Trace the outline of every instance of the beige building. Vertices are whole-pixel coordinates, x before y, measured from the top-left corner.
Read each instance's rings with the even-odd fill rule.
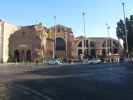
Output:
[[[0,62],[7,62],[8,61],[9,51],[9,39],[10,35],[14,33],[18,28],[18,27],[12,24],[10,24],[4,21],[0,20]]]

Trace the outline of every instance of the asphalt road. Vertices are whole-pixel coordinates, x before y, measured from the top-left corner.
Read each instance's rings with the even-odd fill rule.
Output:
[[[20,65],[8,65],[0,66],[0,100],[133,100],[133,65],[131,64],[106,64],[92,65],[84,64],[62,65],[51,66],[41,65],[27,65],[24,64]]]

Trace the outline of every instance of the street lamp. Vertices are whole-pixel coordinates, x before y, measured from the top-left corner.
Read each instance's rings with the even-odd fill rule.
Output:
[[[68,43],[67,45],[68,39],[68,34],[66,29],[65,32],[65,43],[66,41],[65,47],[66,45],[65,50],[65,56],[67,62],[68,56],[68,48],[67,47]]]
[[[127,28],[126,22],[125,11],[125,3],[124,2],[122,3],[123,9],[123,14],[124,20],[124,24],[125,36],[126,48],[126,52],[128,58],[128,46],[127,35],[128,37]]]
[[[82,13],[83,21],[83,31],[84,35],[83,44],[83,55],[85,55],[86,43],[86,25],[85,16],[85,12]]]
[[[108,38],[107,43],[108,45],[109,43],[109,46],[107,45],[107,51],[108,49],[107,53],[108,51],[108,56],[112,55],[111,54],[111,45],[110,32],[110,26],[107,24],[106,23],[107,29],[107,34]]]
[[[56,48],[56,16],[54,16],[54,33],[53,46],[53,60],[55,58]]]

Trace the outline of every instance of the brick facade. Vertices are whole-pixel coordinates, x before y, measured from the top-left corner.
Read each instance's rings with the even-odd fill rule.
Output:
[[[114,39],[110,38],[86,38],[86,47],[83,47],[84,43],[83,44],[84,38],[85,37],[81,37],[75,38],[71,28],[61,25],[57,25],[49,28],[45,27],[40,23],[35,25],[24,26],[20,27],[16,27],[15,25],[11,25],[0,21],[0,62],[15,61],[23,62],[27,61],[31,61],[33,62],[38,60],[42,60],[43,61],[49,59],[53,57],[53,51],[55,51],[55,56],[63,59],[67,57],[68,59],[79,58],[79,55],[83,53],[83,49],[87,55],[91,55],[95,54],[95,56],[103,55],[104,52],[105,54],[106,56],[107,54],[109,49],[110,49],[112,53],[119,53],[121,49],[121,47],[118,41]],[[107,41],[111,41],[111,47],[107,46],[109,45]],[[55,38],[56,36],[56,40]]]
[[[44,58],[44,57],[46,53],[46,44],[47,34],[44,27],[40,24],[36,25],[34,25],[22,27],[20,29],[10,36],[9,42],[10,42],[9,46],[10,50],[10,57],[14,60],[25,61],[29,58],[27,58],[28,54],[27,54],[29,50],[30,55],[29,53],[29,57],[30,56],[29,60],[34,61],[39,57],[37,56]],[[18,52],[18,56],[20,57],[16,58],[14,57],[17,56],[16,54],[15,56],[15,51],[18,50],[17,52]]]
[[[75,46],[76,50],[76,56],[79,57],[81,53],[82,55],[83,53],[88,56],[99,57],[99,56],[103,56],[105,57],[109,55],[109,53],[114,54],[120,54],[122,51],[122,47],[119,42],[118,40],[111,38],[106,37],[100,38],[91,38],[77,37],[76,40],[76,46],[75,44],[76,48]],[[85,45],[87,46],[84,46],[84,41],[86,41]]]
[[[49,59],[53,57],[53,51],[55,34],[56,32],[56,48],[55,53],[56,57],[58,57],[64,59],[66,55],[69,58],[74,58],[74,51],[73,46],[74,36],[72,32],[71,28],[66,27],[62,25],[57,25],[56,27],[56,31],[55,33],[54,27],[49,28],[49,29],[45,27],[40,24],[36,25],[26,26],[22,27],[11,35],[9,40],[10,58],[13,61],[18,61],[22,62],[23,61],[27,61],[29,55],[29,61],[36,61],[36,58],[37,60],[39,55],[43,60],[45,60]],[[60,47],[60,44],[65,48],[61,50],[58,50],[58,47]],[[62,42],[63,43],[59,43],[58,40],[59,38]],[[64,43],[64,45],[61,44]],[[30,54],[28,54],[29,52]]]
[[[56,56],[59,57],[64,58],[66,56],[69,58],[73,58],[74,56],[74,47],[73,49],[74,43],[74,36],[71,28],[66,27],[62,25],[56,25],[55,27],[51,27],[49,30],[48,37],[50,37],[50,40],[54,40],[54,35],[56,35],[56,39],[60,38],[61,39],[65,42],[65,49],[63,50],[56,50]],[[52,41],[48,41],[48,45],[49,44],[51,43],[51,52],[52,50],[52,44],[53,44]],[[56,47],[58,47],[58,43],[56,41]]]

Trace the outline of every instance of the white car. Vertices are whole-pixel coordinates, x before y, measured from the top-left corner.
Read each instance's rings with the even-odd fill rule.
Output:
[[[98,64],[102,62],[101,60],[97,58],[92,58],[94,59],[88,60],[88,64]]]
[[[61,62],[57,59],[50,59],[48,62],[49,65],[61,64]]]

